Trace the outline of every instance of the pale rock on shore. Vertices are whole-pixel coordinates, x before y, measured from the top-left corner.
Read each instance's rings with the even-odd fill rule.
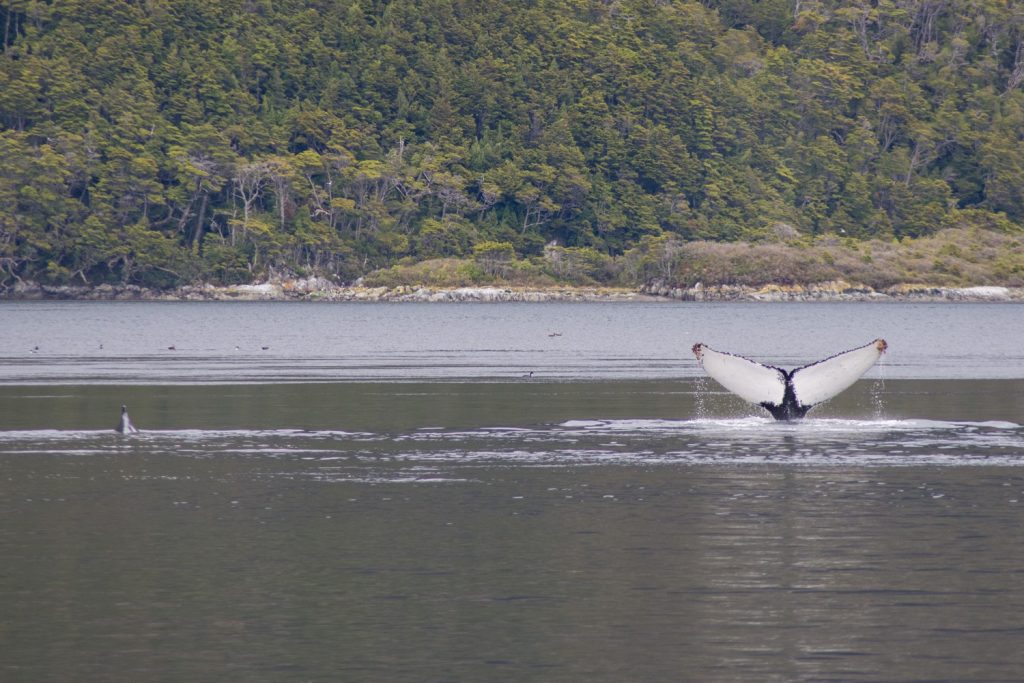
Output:
[[[132,285],[116,285],[104,284],[93,287],[39,285],[32,283],[18,283],[0,297],[10,300],[119,300],[188,301],[294,301],[375,302],[539,302],[562,301],[734,301],[767,302],[818,301],[908,301],[953,302],[961,301],[1024,302],[1024,288],[985,286],[952,288],[910,284],[897,285],[880,290],[839,280],[811,285],[768,285],[761,287],[730,285],[708,287],[698,284],[689,288],[679,288],[655,282],[636,289],[567,286],[543,289],[492,286],[464,287],[447,289],[409,286],[388,287],[342,286],[323,278],[307,278],[228,286],[190,285],[167,291],[154,290]]]
[[[67,286],[51,286],[19,283],[0,298],[14,300],[139,300],[166,301],[294,301],[375,302],[538,302],[561,301],[653,301],[661,298],[633,290],[595,287],[561,287],[545,289],[488,286],[445,289],[426,287],[399,286],[394,288],[338,285],[324,278],[308,278],[241,285],[220,286],[208,285],[190,285],[167,291],[154,290],[132,285],[100,285],[93,287]]]
[[[761,287],[730,285],[705,287],[699,283],[691,288],[670,287],[656,282],[642,287],[641,292],[684,301],[740,301],[763,302],[821,301],[907,301],[952,302],[961,301],[1024,302],[1024,288],[1014,288],[995,286],[957,287],[953,288],[911,284],[901,284],[879,290],[863,285],[853,284],[839,280],[809,285],[768,285]]]

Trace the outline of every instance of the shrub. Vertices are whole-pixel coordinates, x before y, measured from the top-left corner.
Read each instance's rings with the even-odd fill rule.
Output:
[[[508,242],[485,241],[474,246],[474,260],[487,275],[494,277],[505,277],[511,270],[511,266],[515,259],[515,253],[513,245]]]
[[[554,246],[548,246],[545,250],[544,259],[551,271],[557,278],[571,282],[591,284],[595,282],[606,282],[612,278],[614,271],[614,260],[609,256],[601,253],[590,247],[574,247],[566,248]]]

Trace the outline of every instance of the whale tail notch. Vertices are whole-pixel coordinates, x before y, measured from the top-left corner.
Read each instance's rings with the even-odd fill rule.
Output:
[[[694,344],[692,351],[709,376],[731,392],[750,402],[765,408],[778,420],[801,419],[813,407],[837,395],[852,385],[875,364],[888,347],[884,339],[879,338],[865,345],[789,371],[773,366],[765,365],[738,355],[717,351],[701,343]]]

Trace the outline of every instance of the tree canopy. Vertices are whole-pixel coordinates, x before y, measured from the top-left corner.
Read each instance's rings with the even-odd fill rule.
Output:
[[[198,280],[240,283],[274,272],[317,272],[345,280],[402,261],[470,256],[505,243],[520,257],[541,254],[549,243],[615,256],[651,239],[756,241],[786,228],[808,236],[833,234],[862,239],[918,238],[958,224],[1019,231],[1024,220],[1024,4],[994,0],[509,0],[497,3],[437,0],[0,0],[0,287],[24,280],[168,286]]]

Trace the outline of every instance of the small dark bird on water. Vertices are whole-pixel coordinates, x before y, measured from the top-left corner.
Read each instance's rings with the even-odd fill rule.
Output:
[[[132,424],[128,414],[126,406],[122,404],[120,420],[115,427],[115,431],[123,434],[134,433],[138,433],[139,430]]]
[[[269,350],[270,348],[270,346],[262,346],[261,349],[264,350]]]
[[[170,345],[172,346],[167,347],[168,349],[173,351],[177,350],[175,345]]]
[[[534,374],[534,371],[530,371],[526,374],[522,375],[523,378],[533,378]]]

